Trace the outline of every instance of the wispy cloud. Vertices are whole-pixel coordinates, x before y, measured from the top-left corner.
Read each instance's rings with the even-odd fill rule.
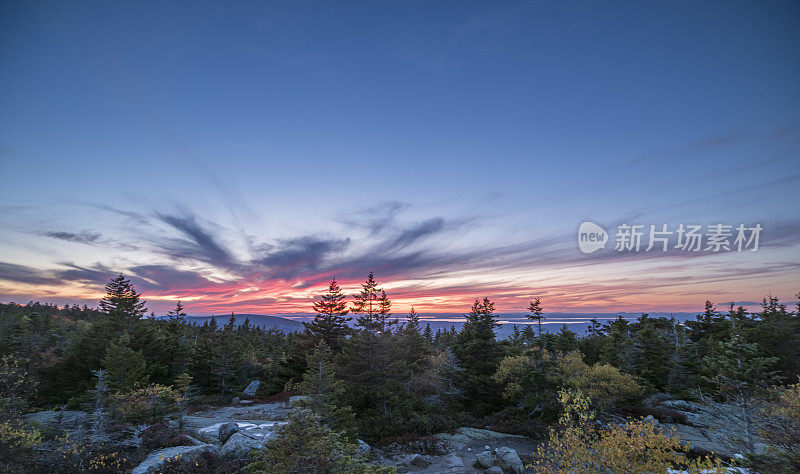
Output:
[[[194,215],[190,214],[182,215],[172,215],[156,213],[158,218],[182,234],[186,238],[178,239],[169,239],[162,242],[157,242],[171,257],[183,259],[194,259],[215,265],[230,267],[236,263],[231,253],[220,244],[212,233],[201,226]]]
[[[58,231],[51,231],[45,232],[42,235],[65,241],[87,244],[96,243],[101,238],[101,234],[95,232],[85,231],[77,233]]]

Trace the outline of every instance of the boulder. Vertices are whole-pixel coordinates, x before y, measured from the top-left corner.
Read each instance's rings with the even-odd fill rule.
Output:
[[[426,456],[418,454],[412,454],[408,459],[407,464],[414,467],[419,468],[426,468],[432,464],[431,460]]]
[[[219,442],[223,444],[235,433],[240,430],[239,424],[235,422],[228,422],[230,423],[225,423],[220,426],[218,432],[218,436]]]
[[[309,400],[308,396],[297,395],[299,396],[294,396],[290,397],[289,402],[290,406],[297,406]]]
[[[258,380],[254,380],[245,388],[242,394],[242,396],[253,397],[255,396],[258,389],[260,385],[260,381]]]
[[[445,467],[448,472],[464,472],[464,467],[463,460],[459,456],[455,455],[450,455],[445,458],[444,463]]]
[[[476,463],[477,467],[484,469],[488,469],[495,465],[495,460],[493,454],[488,450],[477,454],[477,458]]]
[[[89,413],[82,411],[65,411],[44,411],[23,415],[24,420],[53,428],[57,428],[70,430],[82,428],[89,423]]]
[[[505,447],[499,447],[496,454],[497,460],[497,465],[502,468],[504,472],[515,474],[522,474],[525,468],[515,449]]]
[[[459,451],[465,449],[466,443],[470,442],[469,438],[462,435],[456,436],[445,433],[438,433],[433,436],[440,441],[449,452],[455,451]]]
[[[503,469],[498,466],[495,466],[491,467],[484,472],[487,474],[504,474],[504,473]]]
[[[131,474],[150,474],[158,471],[168,462],[175,459],[181,459],[185,461],[191,461],[204,452],[210,452],[214,453],[218,452],[218,447],[208,444],[203,444],[198,446],[182,446],[166,448],[152,452],[137,466],[131,472]]]
[[[357,447],[357,454],[363,455],[367,455],[371,452],[371,448],[369,444],[360,439],[356,440],[358,446]]]
[[[236,453],[244,455],[248,454],[251,449],[260,449],[275,432],[256,428],[252,429],[236,431],[224,444],[220,450],[221,454]]]
[[[652,416],[654,415],[648,415],[642,420],[645,422],[652,423],[656,425],[659,425],[659,421]]]

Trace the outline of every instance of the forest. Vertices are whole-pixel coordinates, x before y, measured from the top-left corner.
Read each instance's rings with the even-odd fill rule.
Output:
[[[0,470],[7,472],[130,472],[154,449],[181,446],[191,434],[183,421],[201,408],[226,406],[238,402],[244,389],[259,380],[251,399],[262,403],[295,401],[287,423],[260,449],[230,454],[208,453],[191,461],[179,459],[163,464],[157,472],[393,472],[399,468],[357,448],[362,443],[384,449],[400,446],[424,454],[443,450],[435,433],[448,433],[460,427],[487,428],[536,440],[537,448],[521,454],[527,472],[603,472],[723,469],[739,465],[759,472],[798,472],[800,466],[800,307],[788,308],[774,297],[766,296],[759,311],[708,301],[695,318],[684,322],[643,314],[635,320],[592,321],[583,335],[563,327],[557,333],[542,332],[546,302],[534,298],[527,309],[530,321],[506,339],[497,339],[498,316],[490,298],[478,299],[465,311],[463,328],[433,332],[414,310],[401,318],[393,316],[391,299],[370,273],[356,295],[346,295],[335,279],[313,305],[314,317],[301,332],[287,334],[237,322],[233,313],[224,325],[212,320],[200,325],[192,323],[180,301],[165,319],[148,316],[145,300],[122,274],[110,281],[97,308],[33,303],[0,305]],[[652,404],[659,396],[734,412],[743,428],[729,438],[738,455],[730,457],[693,448],[653,420],[687,423],[684,414]],[[88,414],[82,430],[31,422],[31,415],[45,411]]]

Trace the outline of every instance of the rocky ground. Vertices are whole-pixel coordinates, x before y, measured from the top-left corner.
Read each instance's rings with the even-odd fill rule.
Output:
[[[399,472],[416,473],[438,473],[447,472],[470,473],[488,472],[493,473],[520,473],[525,470],[520,454],[524,456],[534,450],[537,443],[529,438],[482,429],[463,427],[456,430],[453,434],[441,433],[434,435],[441,443],[447,454],[435,455],[423,455],[415,453],[406,453],[387,456],[378,451],[377,456],[381,464],[386,465],[397,466]]]
[[[166,462],[177,457],[189,459],[205,451],[223,454],[231,453],[246,456],[250,450],[262,447],[286,421],[299,397],[293,397],[288,402],[262,403],[235,399],[232,405],[202,409],[184,417],[183,428],[190,445],[166,448],[152,451],[143,462],[133,470],[133,474],[145,474],[154,472]],[[524,463],[536,448],[536,441],[529,438],[481,429],[462,427],[451,433],[441,433],[434,435],[438,441],[439,455],[412,452],[401,446],[371,449],[366,443],[360,442],[361,451],[369,454],[372,461],[389,466],[396,466],[402,473],[431,473],[452,472],[469,473],[488,472],[496,474],[525,472]],[[725,457],[734,457],[741,451],[730,440],[730,435],[742,430],[741,422],[734,407],[708,405],[656,396],[645,403],[652,414],[646,418],[668,430],[674,430],[683,441],[689,443],[699,452],[712,452]],[[61,431],[88,424],[89,416],[83,411],[47,411],[25,415],[26,420],[42,425],[48,425]]]

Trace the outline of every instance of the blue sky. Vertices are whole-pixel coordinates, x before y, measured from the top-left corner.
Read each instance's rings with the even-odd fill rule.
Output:
[[[334,272],[352,286],[371,269],[393,291],[399,308],[413,303],[430,311],[450,311],[485,293],[510,310],[541,294],[555,309],[617,310],[701,308],[705,298],[757,302],[767,291],[789,300],[797,290],[800,218],[795,195],[800,176],[800,6],[795,2],[415,2],[314,3],[298,2],[8,2],[0,5],[0,231],[0,300],[93,301],[110,273],[132,274],[156,310],[184,297],[203,313],[230,307],[271,312],[301,309]],[[574,232],[585,219],[603,224],[763,223],[763,248],[749,255],[607,255],[596,260],[577,253]]]

